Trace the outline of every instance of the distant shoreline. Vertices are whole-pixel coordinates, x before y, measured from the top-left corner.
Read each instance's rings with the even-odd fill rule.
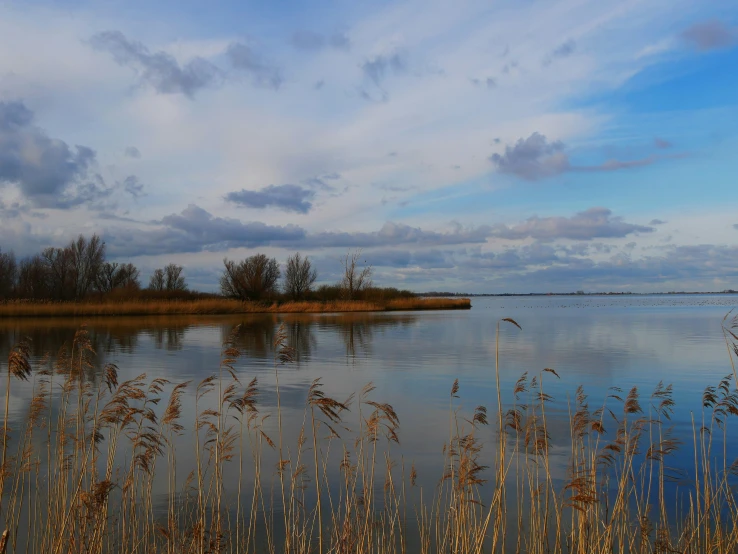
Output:
[[[471,302],[469,298],[418,298],[397,299],[385,301],[338,301],[316,302],[311,301],[275,303],[246,302],[221,298],[192,300],[119,301],[77,302],[35,302],[23,301],[0,303],[0,318],[47,317],[141,316],[160,315],[223,315],[273,313],[332,313],[449,310],[471,309]]]
[[[418,295],[425,298],[452,298],[491,297],[530,297],[563,296],[583,297],[604,296],[670,296],[707,295],[738,295],[738,290],[726,290],[728,291],[704,292],[663,292],[643,293],[621,292],[602,292],[584,293],[580,292],[558,293],[460,293],[444,292],[438,293],[434,292],[422,293]]]

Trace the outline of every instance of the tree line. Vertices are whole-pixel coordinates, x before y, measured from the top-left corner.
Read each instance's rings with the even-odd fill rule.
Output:
[[[119,263],[106,260],[106,244],[98,235],[94,234],[89,239],[82,235],[61,248],[49,247],[34,255],[17,260],[13,252],[0,251],[0,300],[18,299],[62,301],[78,301],[95,296],[137,297],[149,293],[155,296],[183,296],[199,294],[189,291],[183,267],[172,263],[153,271],[146,289],[142,285],[139,269],[130,263]],[[220,294],[225,297],[246,301],[303,300],[370,300],[414,296],[411,292],[388,288],[375,288],[372,280],[373,268],[361,259],[361,251],[347,253],[340,261],[342,268],[340,281],[332,285],[314,286],[319,276],[310,259],[298,252],[287,258],[283,272],[277,260],[260,253],[238,261],[226,258],[220,282]]]
[[[323,285],[315,289],[314,285],[317,279],[317,272],[309,258],[302,256],[299,252],[287,258],[283,277],[279,264],[275,258],[270,258],[263,254],[256,254],[238,262],[224,258],[224,271],[220,281],[221,294],[226,297],[246,300],[283,299],[296,301],[313,299],[318,300],[335,300],[339,299],[354,300],[367,296],[368,292],[373,290],[372,274],[373,270],[371,265],[360,266],[361,252],[349,252],[341,261],[343,269],[341,280],[335,285]],[[386,292],[393,289],[380,289]],[[280,287],[281,276],[283,280]]]
[[[142,289],[139,269],[130,263],[121,263],[106,261],[106,243],[94,233],[91,238],[80,236],[63,247],[49,247],[34,255],[17,260],[13,252],[0,252],[0,300],[15,299],[66,301],[79,301],[95,294],[126,293],[136,293]],[[151,291],[187,291],[187,285],[182,273],[184,268],[175,264],[170,264],[162,269],[155,270],[148,287]]]

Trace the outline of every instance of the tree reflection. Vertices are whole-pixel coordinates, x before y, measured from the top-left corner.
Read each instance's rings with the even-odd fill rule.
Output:
[[[313,332],[315,321],[308,317],[289,317],[283,318],[274,314],[265,314],[256,316],[251,316],[235,324],[224,325],[221,329],[221,335],[223,342],[232,333],[235,327],[239,326],[236,338],[236,345],[248,357],[258,359],[270,359],[274,353],[274,342],[279,325],[284,324],[289,346],[295,350],[295,360],[297,364],[309,361],[311,355],[317,344],[317,339]]]
[[[344,316],[336,316],[329,323],[329,327],[335,328],[343,341],[347,358],[353,360],[362,357],[370,357],[375,333],[380,332],[396,327],[404,327],[415,322],[417,318],[411,315],[363,314],[348,314]]]
[[[273,346],[272,346],[278,325],[275,315],[270,314],[248,317],[236,322],[231,322],[221,326],[221,342],[225,342],[229,335],[233,332],[235,327],[239,327],[238,331],[235,337],[235,345],[248,357],[259,359],[269,358],[272,354]]]
[[[177,351],[182,349],[185,332],[189,326],[175,326],[159,327],[152,329],[146,331],[153,338],[156,349],[164,349],[170,351]]]
[[[295,350],[295,360],[298,365],[302,362],[308,362],[314,349],[317,345],[317,339],[312,330],[314,323],[308,320],[295,320],[284,322],[287,335],[288,344]]]
[[[297,364],[310,361],[318,345],[317,332],[336,333],[344,343],[346,356],[351,359],[370,355],[375,331],[410,325],[417,320],[417,316],[404,314],[349,313],[347,314],[286,314],[282,315],[268,314],[248,317],[237,323],[225,325],[221,328],[221,339],[225,340],[237,325],[241,325],[237,335],[237,346],[249,357],[257,359],[269,359],[274,355],[273,344],[276,333],[280,325],[284,325],[288,338],[288,343],[294,350]]]
[[[4,358],[13,346],[25,338],[30,341],[32,358],[38,363],[43,359],[48,360],[47,365],[50,369],[62,350],[71,351],[76,333],[84,327],[87,331],[89,341],[94,352],[93,358],[95,368],[101,368],[113,360],[115,353],[132,353],[141,347],[141,338],[148,335],[152,337],[155,348],[175,351],[182,348],[186,331],[200,323],[196,320],[177,318],[149,318],[89,318],[84,320],[73,318],[33,318],[9,320],[0,320],[0,354]],[[87,377],[94,382],[94,369]]]
[[[296,366],[310,362],[318,349],[319,333],[336,336],[343,342],[347,359],[354,360],[370,356],[375,335],[389,329],[414,323],[418,317],[405,314],[355,313],[351,314],[265,314],[234,317],[203,317],[189,316],[167,317],[131,317],[78,319],[66,318],[33,318],[9,320],[0,320],[0,356],[5,358],[12,347],[24,338],[30,339],[32,355],[38,363],[45,358],[50,369],[62,348],[71,349],[76,332],[84,326],[88,333],[88,338],[95,353],[93,357],[95,369],[88,375],[89,381],[95,381],[95,371],[116,360],[119,353],[132,354],[150,342],[156,349],[178,352],[186,346],[188,332],[203,326],[219,329],[220,342],[226,339],[235,327],[239,326],[235,342],[248,358],[270,362],[274,354],[273,344],[277,330],[282,323],[285,327],[289,344],[295,351]]]

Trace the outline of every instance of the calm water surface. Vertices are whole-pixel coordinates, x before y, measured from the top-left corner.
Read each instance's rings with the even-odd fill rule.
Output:
[[[422,479],[431,484],[442,474],[442,447],[448,438],[449,392],[456,378],[460,385],[458,405],[469,414],[476,405],[487,405],[493,414],[497,404],[494,369],[496,323],[505,316],[516,319],[523,331],[504,323],[499,343],[503,400],[511,400],[514,383],[525,372],[536,376],[545,368],[554,368],[561,378],[544,374],[544,390],[555,398],[550,413],[554,450],[560,448],[560,467],[554,469],[558,478],[565,478],[567,458],[568,404],[578,385],[583,385],[593,408],[598,407],[614,385],[626,390],[635,385],[647,396],[660,381],[673,384],[676,409],[673,419],[676,433],[691,442],[691,418],[700,416],[702,391],[732,372],[721,328],[722,319],[738,301],[737,296],[711,296],[475,298],[470,311],[325,315],[109,318],[80,320],[56,319],[0,320],[0,359],[6,360],[9,348],[23,336],[31,337],[35,366],[43,367],[45,354],[55,355],[63,343],[70,343],[79,326],[86,322],[100,368],[107,363],[116,363],[122,381],[144,373],[150,378],[163,377],[174,383],[189,381],[197,382],[217,371],[223,340],[240,324],[237,342],[244,354],[235,367],[242,382],[258,377],[261,409],[267,413],[276,407],[273,343],[277,329],[283,322],[296,353],[296,363],[280,368],[281,398],[287,442],[294,439],[302,422],[307,390],[315,378],[322,378],[325,393],[341,400],[370,382],[376,386],[373,399],[392,404],[400,419],[400,444],[395,453],[416,464]],[[31,393],[31,383],[13,383],[10,415],[15,424],[25,417]],[[184,422],[191,431],[194,416],[194,385],[184,403]],[[191,435],[184,437],[178,449],[192,448]],[[275,432],[276,417],[266,423],[266,432]],[[99,383],[99,370],[90,370],[88,378]],[[356,414],[352,412],[347,423],[355,422]]]

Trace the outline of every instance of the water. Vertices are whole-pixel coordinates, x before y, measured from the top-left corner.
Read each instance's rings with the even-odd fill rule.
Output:
[[[450,390],[456,378],[461,389],[454,405],[467,415],[479,404],[496,413],[495,360],[495,333],[500,318],[512,318],[522,326],[522,331],[504,321],[500,329],[500,376],[504,402],[511,402],[514,383],[525,372],[543,378],[544,391],[554,397],[549,414],[553,459],[552,470],[556,479],[565,479],[567,469],[568,411],[577,386],[583,385],[593,409],[602,404],[615,385],[626,392],[635,385],[642,394],[644,407],[649,406],[646,398],[658,383],[673,384],[676,407],[672,419],[675,433],[687,444],[691,443],[693,418],[701,420],[703,390],[733,372],[720,323],[738,299],[728,295],[627,297],[510,297],[474,298],[472,310],[406,313],[231,316],[0,320],[0,359],[6,360],[9,348],[24,336],[31,338],[34,367],[44,367],[65,342],[69,344],[80,325],[86,323],[96,355],[97,369],[87,372],[90,382],[100,383],[99,368],[110,362],[118,365],[121,381],[145,373],[149,379],[164,378],[174,383],[193,381],[183,401],[183,421],[189,432],[178,443],[178,453],[193,449],[194,384],[217,371],[223,342],[238,325],[237,343],[244,354],[234,367],[243,384],[257,376],[261,393],[258,405],[263,412],[275,412],[276,404],[273,342],[279,325],[285,324],[289,344],[295,348],[295,363],[279,368],[286,444],[293,444],[303,420],[307,390],[314,380],[321,377],[325,393],[340,400],[360,391],[368,382],[374,383],[373,399],[393,405],[400,419],[400,445],[392,448],[395,455],[417,466],[421,481],[432,487],[443,470],[442,448],[448,439]],[[27,412],[33,383],[13,382],[9,415],[12,427],[18,429]],[[686,448],[673,465],[688,467],[691,455]],[[275,435],[277,422],[275,416],[265,422],[265,432]],[[355,402],[345,424],[354,427],[358,418]],[[484,438],[489,445],[494,442],[493,424]],[[729,443],[728,456],[738,457],[738,447]],[[542,369],[553,368],[560,378]]]

